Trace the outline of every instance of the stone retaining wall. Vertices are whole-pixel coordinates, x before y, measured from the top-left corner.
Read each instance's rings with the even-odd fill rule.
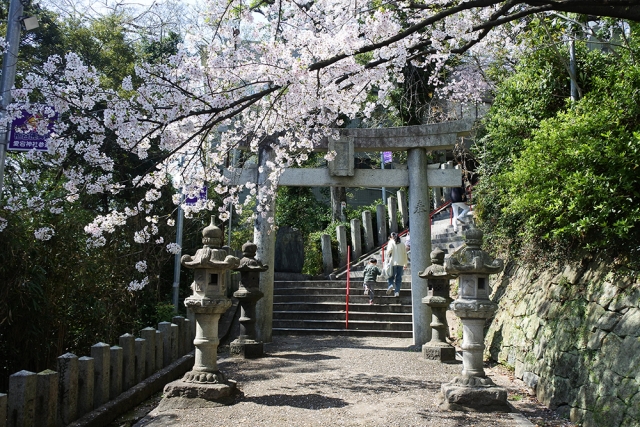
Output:
[[[640,427],[640,279],[637,274],[613,272],[610,263],[585,260],[579,264],[550,268],[539,273],[510,262],[494,284],[493,299],[501,305],[487,333],[485,357],[514,367],[515,375],[534,389],[539,401],[585,427]]]

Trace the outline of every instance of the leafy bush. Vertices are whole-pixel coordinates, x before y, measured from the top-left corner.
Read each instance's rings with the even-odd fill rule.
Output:
[[[638,174],[640,158],[640,67],[633,59],[637,54],[637,32],[632,32],[630,45],[614,54],[586,50],[585,45],[578,48],[579,68],[582,72],[583,98],[572,103],[567,100],[566,73],[563,67],[548,60],[547,77],[541,78],[543,53],[523,61],[515,74],[500,85],[495,102],[486,120],[486,133],[478,148],[483,162],[483,177],[475,192],[478,197],[478,214],[493,238],[520,250],[527,246],[577,250],[607,251],[612,255],[630,255],[638,250],[637,242],[640,238],[640,178]]]

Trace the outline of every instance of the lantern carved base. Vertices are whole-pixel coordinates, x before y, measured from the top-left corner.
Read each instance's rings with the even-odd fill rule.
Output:
[[[441,388],[443,400],[440,406],[444,409],[460,411],[468,411],[491,412],[495,411],[510,412],[511,409],[507,402],[507,391],[504,387],[497,386],[487,377],[467,377],[463,376],[454,378],[451,382],[443,384]]]
[[[230,352],[231,356],[237,356],[249,359],[255,358],[259,358],[264,356],[264,349],[263,342],[260,342],[248,339],[244,340],[237,339],[230,343]]]
[[[227,379],[221,372],[209,373],[200,373],[193,371],[186,374],[182,380],[175,381],[166,385],[163,391],[164,396],[158,410],[214,407],[233,404],[236,396],[240,393],[236,385],[235,381]]]

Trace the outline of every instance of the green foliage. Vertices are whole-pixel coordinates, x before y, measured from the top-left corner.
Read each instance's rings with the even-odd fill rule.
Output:
[[[298,229],[302,232],[303,236],[318,230],[325,228],[330,219],[329,207],[317,200],[309,187],[279,187],[277,193],[276,201],[275,220],[276,226],[281,226],[286,225]]]
[[[347,237],[349,240],[350,232],[350,228],[348,223],[344,223],[332,222],[324,230],[313,232],[306,235],[304,244],[305,246],[305,258],[302,273],[317,276],[323,274],[323,264],[321,238],[324,233],[331,237],[332,255],[332,263],[335,268],[339,263],[338,245],[336,233],[336,227],[340,225],[345,225],[347,232]]]
[[[630,34],[631,44],[613,54],[587,49],[584,43],[577,43],[578,68],[583,97],[573,104],[568,100],[569,88],[567,74],[554,49],[541,49],[523,59],[515,74],[501,83],[493,106],[485,122],[486,128],[478,152],[483,164],[483,177],[475,192],[479,202],[477,211],[492,237],[519,249],[529,246],[565,251],[582,249],[604,251],[614,256],[633,255],[640,237],[640,179],[638,173],[640,162],[640,66],[636,64],[638,32]]]
[[[249,241],[254,242],[254,223],[255,201],[252,201],[245,207],[240,215],[234,215],[233,220],[233,224],[231,234],[232,235],[230,247],[237,250],[241,249],[243,244]]]
[[[167,59],[168,57],[177,53],[177,45],[182,42],[182,36],[172,31],[160,40],[155,40],[143,39],[139,48],[141,56],[148,62],[153,63],[157,63]]]
[[[175,309],[174,305],[164,302],[159,302],[155,307],[156,316],[154,324],[162,322],[170,322],[175,315]]]
[[[302,272],[303,274],[307,274],[313,276],[320,276],[323,272],[323,265],[321,241],[321,237],[324,231],[319,231],[308,234],[305,238],[304,247],[305,257]]]
[[[67,51],[72,51],[79,55],[87,65],[93,66],[100,71],[104,76],[101,82],[104,86],[117,89],[125,77],[134,74],[135,54],[135,48],[127,39],[127,34],[123,24],[126,16],[122,14],[111,14],[92,21],[89,26],[79,21],[66,21],[59,24],[62,39],[59,47]]]

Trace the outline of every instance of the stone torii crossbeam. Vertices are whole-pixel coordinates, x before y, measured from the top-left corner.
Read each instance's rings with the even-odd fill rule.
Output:
[[[428,282],[417,275],[430,264],[429,255],[431,251],[430,204],[429,187],[453,187],[462,185],[461,171],[454,169],[427,169],[427,150],[443,150],[452,149],[460,137],[468,135],[473,127],[474,120],[458,120],[434,124],[394,128],[340,129],[340,140],[324,140],[314,147],[315,151],[336,151],[336,156],[327,168],[285,168],[277,185],[288,186],[383,187],[408,187],[409,219],[411,225],[412,261],[411,275],[413,334],[414,345],[422,345],[430,340],[430,308],[421,302],[428,293]],[[271,342],[272,331],[274,275],[272,268],[261,275],[260,288],[264,295],[256,307],[258,341]],[[407,169],[354,169],[354,152],[371,152],[376,151],[408,151]],[[227,175],[234,184],[257,183],[259,187],[258,197],[268,178],[267,162],[273,158],[273,151],[267,148],[259,152],[259,164],[238,169]],[[275,257],[275,233],[271,233],[269,218],[258,216],[254,228],[254,241],[258,246],[258,258],[267,264],[274,265]],[[272,204],[269,215],[273,215],[274,205]]]

